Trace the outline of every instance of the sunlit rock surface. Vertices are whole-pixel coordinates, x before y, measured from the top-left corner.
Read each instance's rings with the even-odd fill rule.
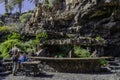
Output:
[[[104,48],[104,55],[110,56],[111,55],[116,56],[120,56],[120,35],[120,12],[119,7],[120,5],[118,0],[113,0],[115,1],[109,0],[98,0],[100,1],[94,0],[77,0],[74,4],[70,2],[67,2],[66,9],[67,10],[56,10],[50,11],[49,9],[47,10],[42,7],[39,6],[37,11],[35,11],[36,16],[31,18],[32,20],[31,22],[31,20],[27,23],[26,30],[27,33],[36,34],[44,30],[45,31],[62,33],[68,34],[76,34],[76,37],[80,37],[81,36],[86,37],[90,37],[94,38],[99,37],[104,39],[107,40],[107,44]],[[43,11],[37,12],[42,9],[44,10],[41,10]],[[67,1],[69,0],[65,0]],[[43,13],[40,13],[41,12]]]

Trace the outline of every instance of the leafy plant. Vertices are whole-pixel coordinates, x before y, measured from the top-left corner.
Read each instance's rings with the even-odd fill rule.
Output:
[[[74,48],[74,52],[76,57],[85,58],[86,57],[90,57],[90,52],[85,49],[82,48],[78,46],[75,46]]]
[[[22,38],[20,34],[18,33],[13,33],[9,35],[8,36],[8,40],[12,39],[16,39],[20,40]]]
[[[14,33],[12,32],[21,33],[23,28],[24,24],[17,22],[19,23],[15,23],[9,24],[8,30],[10,31],[8,32]]]
[[[35,52],[36,48],[35,50],[35,45],[36,45],[34,41],[35,40],[29,40],[29,41],[24,43],[25,49],[26,47],[26,52]]]
[[[45,32],[41,32],[43,33],[36,34],[36,40],[38,41],[42,40],[42,41],[47,39],[48,37],[47,33]]]
[[[99,36],[98,35],[95,39],[101,43],[102,44],[106,44],[106,40],[103,38]]]
[[[49,7],[50,4],[48,0],[42,0],[42,4],[47,7]]]
[[[96,40],[104,40],[102,37],[98,36],[97,35]]]
[[[15,43],[16,44],[17,44],[20,49],[25,52],[25,48],[23,44],[23,43],[18,40],[14,39],[15,40],[8,40],[0,44],[0,50],[2,53],[1,57],[2,56],[4,58],[8,58],[9,56],[8,52],[11,50]]]
[[[107,61],[104,59],[100,59],[99,61],[100,65],[106,66],[107,65]]]
[[[0,26],[4,25],[3,24],[3,23],[0,19]]]
[[[66,35],[70,38],[74,38],[76,36],[73,34],[68,34]]]
[[[43,0],[42,2],[44,6],[49,7],[54,7],[54,4],[59,2],[59,0]]]
[[[6,12],[5,11],[4,16],[6,16],[10,13]]]
[[[26,13],[20,16],[20,20],[22,23],[26,23],[30,18],[32,14],[33,13]]]
[[[8,26],[1,26],[0,29],[0,31],[8,31]]]

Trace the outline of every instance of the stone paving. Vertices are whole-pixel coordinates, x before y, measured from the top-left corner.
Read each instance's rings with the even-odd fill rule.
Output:
[[[117,76],[113,73],[98,74],[82,74],[68,73],[41,73],[40,76],[36,77],[30,76],[28,77],[21,75],[14,76],[11,74],[5,77],[0,77],[0,80],[120,80],[120,76]]]

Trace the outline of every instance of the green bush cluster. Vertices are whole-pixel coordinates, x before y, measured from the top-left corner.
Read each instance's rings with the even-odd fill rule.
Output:
[[[1,43],[0,46],[0,50],[2,53],[1,57],[2,56],[4,58],[8,58],[9,56],[8,52],[11,50],[15,43],[16,44],[17,44],[20,49],[24,52],[26,53],[27,52],[31,52],[35,51],[35,40],[31,40],[26,42],[23,42],[23,38],[21,34],[13,32],[14,33],[12,33],[7,36],[7,40],[6,41]],[[20,40],[21,40],[21,41],[20,42]]]
[[[8,31],[8,26],[0,26],[0,31],[4,31],[2,32]]]
[[[99,61],[100,65],[106,66],[107,65],[107,61],[104,59],[100,59]]]
[[[20,16],[20,21],[23,23],[25,23],[29,20],[32,15],[32,13],[26,13]]]
[[[4,24],[3,23],[0,19],[0,26]]]
[[[26,52],[35,52],[36,48],[35,50],[36,44],[34,41],[35,40],[30,40],[24,43],[24,44]]]
[[[12,23],[8,25],[10,26],[8,28],[9,32],[14,33],[12,32],[21,33],[22,32],[24,24],[20,23]]]
[[[82,48],[78,46],[75,46],[74,48],[74,52],[76,57],[83,58],[90,57],[90,52],[85,49]]]
[[[48,36],[46,32],[42,32],[42,33],[36,35],[36,39],[45,38],[45,40]]]
[[[8,54],[11,49],[13,48],[14,44],[17,44],[19,46],[17,47],[21,49],[20,50],[26,53],[31,52],[35,52],[36,50],[36,45],[35,40],[30,40],[26,42],[21,42],[20,40],[16,39],[10,39],[0,44],[0,50],[2,53],[1,57],[2,56],[4,58],[8,58],[9,56],[9,54]]]
[[[17,44],[19,48],[23,51],[25,51],[25,49],[23,45],[23,43],[16,39],[12,40],[8,40],[0,44],[0,50],[2,53],[1,57],[2,56],[4,58],[8,58],[9,56],[9,54],[8,54],[10,50],[11,50],[15,43],[16,44]]]
[[[45,7],[50,8],[50,7],[54,7],[54,4],[56,4],[60,2],[60,0],[50,0],[46,1],[48,0],[43,0],[42,3]]]
[[[38,34],[36,34],[36,41],[43,41],[47,39],[48,38],[48,34],[46,32],[42,32]]]
[[[8,40],[14,39],[18,39],[18,40],[22,39],[22,36],[18,33],[13,33],[8,35]]]
[[[47,39],[48,36],[47,33],[43,32],[39,34],[36,35],[36,38],[32,39],[31,39],[28,41],[24,42],[23,40],[24,40],[21,34],[14,32],[12,33],[7,36],[7,40],[6,41],[1,43],[0,48],[1,53],[2,51],[2,55],[1,56],[5,58],[8,58],[9,56],[8,52],[10,51],[10,48],[11,50],[14,44],[18,44],[18,47],[24,52],[35,52],[36,50],[36,46],[40,41],[41,39],[42,42]]]
[[[43,0],[42,3],[46,8],[47,6],[47,8],[52,6],[52,3],[51,2],[53,1],[49,0]]]

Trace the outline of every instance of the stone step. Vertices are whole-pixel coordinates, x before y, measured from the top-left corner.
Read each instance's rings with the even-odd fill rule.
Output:
[[[4,72],[0,72],[0,76],[5,76],[12,73],[11,71],[8,71]]]
[[[116,57],[115,60],[119,60],[120,62],[120,57]]]
[[[118,63],[112,63],[114,64],[109,64],[109,66],[120,66],[120,64]]]
[[[111,60],[115,60],[115,58],[110,58],[112,59],[108,59]]]
[[[116,60],[112,61],[106,61],[109,63],[119,63],[120,61],[119,60]]]
[[[120,64],[120,62],[118,61],[108,61],[106,62],[110,65],[119,66]]]
[[[0,66],[0,72],[3,72],[4,71],[4,67]]]
[[[120,63],[119,61],[106,61],[109,63]]]
[[[120,70],[111,70],[111,72],[120,73]]]
[[[112,70],[120,70],[120,66],[110,66],[108,67]]]
[[[118,66],[120,66],[120,63],[117,63]]]
[[[107,72],[111,72],[111,69],[108,67],[101,67],[101,71]]]

